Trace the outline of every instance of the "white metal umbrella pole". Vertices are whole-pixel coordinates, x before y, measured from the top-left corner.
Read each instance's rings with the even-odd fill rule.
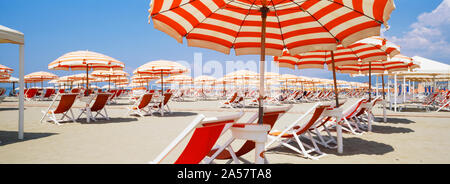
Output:
[[[18,133],[18,138],[20,139],[24,139],[24,45],[22,44],[23,45],[19,45],[19,55],[20,53],[19,60],[19,66],[20,64],[19,73],[20,77],[19,78],[19,118]]]
[[[382,88],[383,104],[383,118],[385,123],[387,122],[386,111],[386,105],[385,90],[385,85],[384,76],[382,73],[381,77],[382,81]]]
[[[379,89],[378,82],[378,75],[376,75],[376,97],[380,96],[379,95],[379,90],[378,87]]]
[[[398,93],[397,78],[397,74],[395,74],[394,77],[394,87],[395,85],[394,92],[394,111],[397,112],[397,99]]]
[[[404,74],[403,79],[403,87],[402,85],[403,89],[402,87],[403,93],[403,98],[402,102],[405,103],[406,101],[406,77]]]
[[[388,76],[387,80],[388,78],[388,92],[387,90],[388,95],[389,107],[390,110],[392,110],[391,97],[391,93],[390,86],[391,88],[391,83],[389,75]]]
[[[409,91],[408,89],[408,95],[411,95],[411,80],[408,80],[408,87]]]

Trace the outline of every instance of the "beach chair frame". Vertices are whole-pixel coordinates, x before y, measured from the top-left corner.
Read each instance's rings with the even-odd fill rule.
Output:
[[[74,115],[72,109],[72,107],[75,101],[78,94],[69,93],[65,94],[59,94],[54,97],[54,99],[46,111],[40,111],[44,114],[42,117],[40,121],[41,124],[46,117],[51,121],[52,121],[57,125],[61,125],[60,122],[63,122],[66,118],[71,121],[75,123]],[[64,109],[66,109],[65,111],[56,113],[55,111],[58,110],[61,106],[66,104],[67,103],[71,105],[67,105]],[[56,102],[59,96],[61,99],[55,109],[51,109]],[[58,120],[56,116],[56,114],[62,114],[62,118]],[[72,101],[71,97],[66,99],[71,101],[63,101],[67,98],[63,98],[66,96],[70,96],[74,99]],[[70,114],[67,113],[71,112],[70,113]]]
[[[233,115],[226,116],[206,118],[203,114],[199,115],[178,135],[159,155],[152,161],[148,163],[153,164],[158,164],[168,156],[184,139],[198,128],[206,127],[207,126],[211,126],[224,125],[219,137],[218,138],[228,131],[237,120],[241,118],[245,113],[241,112]],[[190,141],[186,147],[184,151],[177,160],[181,158],[186,151],[196,151],[194,150],[185,150],[191,144],[196,144]],[[200,162],[206,164],[211,163],[211,159],[206,160],[207,155],[205,153],[203,160]],[[195,133],[191,139],[192,140],[195,135]]]

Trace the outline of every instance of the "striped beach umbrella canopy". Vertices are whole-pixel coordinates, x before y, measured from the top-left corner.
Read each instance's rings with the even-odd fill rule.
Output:
[[[41,87],[43,90],[43,81],[46,81],[56,79],[58,78],[58,76],[54,74],[47,72],[39,71],[41,72],[35,72],[24,76],[24,80],[28,82],[33,82],[31,83],[39,82],[41,83]]]
[[[160,79],[160,75],[144,75],[136,74],[131,77],[132,82],[136,82],[143,83],[147,85],[147,89],[149,89],[150,88],[149,83],[153,80]],[[141,84],[138,85],[142,86]]]
[[[53,70],[70,70],[74,71],[79,70],[86,70],[86,76],[89,75],[89,70],[122,70],[126,66],[121,62],[109,56],[95,52],[89,51],[74,51],[63,55],[52,62],[48,65],[48,69]],[[89,78],[87,77],[87,91],[86,95],[89,95]]]
[[[39,71],[41,72],[35,72],[24,76],[24,78],[29,80],[44,81],[56,79],[58,78],[58,76],[54,74],[47,72]]]
[[[389,61],[392,62],[403,62],[408,64],[409,70],[413,70],[419,68],[420,68],[419,62],[410,57],[402,55],[403,54],[399,54],[393,57],[391,57]]]
[[[211,76],[207,76],[203,75],[203,76],[196,77],[194,80],[194,83],[201,84],[211,84],[215,82],[216,82],[217,79]]]
[[[136,75],[160,75],[161,85],[161,96],[164,96],[164,76],[172,75],[176,75],[183,74],[188,72],[188,69],[184,66],[179,63],[171,61],[165,60],[159,60],[155,61],[152,61],[145,64],[137,68],[133,73]],[[164,114],[163,109],[161,112],[162,116]]]
[[[260,55],[260,64],[259,117],[258,123],[263,125],[263,107],[262,98],[264,94],[265,55],[280,56],[285,48],[293,55],[316,50],[335,50],[340,43],[345,47],[356,41],[372,36],[379,36],[382,23],[386,26],[392,12],[395,8],[393,0],[375,0],[357,1],[293,0],[227,0],[193,1],[153,0],[149,12],[155,28],[166,33],[181,43],[185,37],[189,46],[200,47],[215,50],[227,54],[233,48],[236,55]],[[256,157],[259,162],[263,161],[263,157]]]
[[[387,60],[389,56],[390,58],[400,53],[400,48],[396,45],[380,37],[370,37],[351,44],[347,46],[339,45],[335,51],[320,50],[304,53],[297,55],[292,55],[286,50],[281,57],[274,57],[274,61],[278,63],[280,67],[285,67],[293,69],[298,68],[296,69],[316,68],[323,69],[325,64],[327,64],[329,70],[333,70],[333,78],[334,80],[336,104],[338,104],[338,93],[336,80],[335,67],[346,65],[357,65],[360,63],[368,63],[369,74],[371,70],[371,62],[379,60]],[[369,83],[371,82],[371,78],[369,78]]]
[[[313,51],[296,55],[292,55],[286,49],[281,57],[274,57],[274,61],[277,62],[280,67],[284,67],[293,69],[297,68],[298,69],[314,68],[323,69],[325,64],[329,65],[329,69],[332,69],[331,65],[332,63],[332,52],[333,54],[335,66],[357,64],[358,61],[367,62],[378,60],[387,60],[387,56],[392,57],[400,53],[400,48],[396,45],[380,37],[371,37],[359,41],[352,44],[346,47],[339,45],[335,51],[330,51],[324,50]]]
[[[369,64],[367,63],[360,63],[353,65],[348,65],[338,66],[336,67],[337,71],[341,73],[354,74],[369,74],[369,72],[373,73],[374,74],[382,74],[389,73],[397,71],[408,71],[409,66],[408,63],[401,61],[384,61],[378,60],[380,61],[372,61],[370,66],[371,70],[369,70]]]
[[[19,82],[19,79],[14,77],[10,77],[7,79],[0,79],[0,83],[15,83]]]
[[[192,84],[193,82],[193,78],[191,76],[183,75],[174,75],[169,77],[165,80],[180,84]]]
[[[224,76],[227,79],[239,80],[237,79],[245,80],[255,79],[260,75],[257,73],[252,71],[246,70],[240,70],[238,71],[232,72]]]
[[[0,65],[0,75],[5,74],[9,74],[13,72],[14,70],[8,67],[1,64]]]
[[[377,73],[382,74],[382,86],[384,92],[384,74],[399,71],[411,71],[416,68],[421,67],[411,58],[400,54],[396,54],[396,55],[392,57],[388,57],[387,59],[383,60],[371,61],[367,63],[362,62],[362,61],[357,64],[337,66],[336,68],[339,72],[343,73],[356,74],[368,74],[369,78],[368,88],[370,92],[372,88],[371,82],[372,83],[371,77],[373,73]],[[369,91],[369,100],[371,100],[371,94]],[[385,99],[385,95],[383,92],[383,99]]]
[[[130,75],[126,72],[121,70],[115,70],[112,69],[108,70],[98,70],[91,73],[92,76],[102,79],[105,79],[101,82],[105,82],[107,81],[109,85],[111,83],[111,79],[115,80],[113,79],[120,77],[127,77]],[[108,90],[110,90],[109,88]]]
[[[0,78],[1,80],[5,80],[10,78],[10,74],[0,74]]]
[[[88,51],[76,51],[74,52],[70,52],[61,56],[49,64],[48,68],[52,70],[65,70],[69,71],[70,70],[74,71],[79,70],[83,71],[88,69],[96,70],[107,70],[111,69],[116,70],[122,70],[126,66],[121,62],[111,57],[96,52]]]

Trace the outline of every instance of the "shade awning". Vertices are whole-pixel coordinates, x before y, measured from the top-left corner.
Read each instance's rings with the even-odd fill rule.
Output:
[[[0,43],[5,43],[22,44],[23,46],[24,42],[24,34],[20,32],[9,28],[2,25],[0,25]]]

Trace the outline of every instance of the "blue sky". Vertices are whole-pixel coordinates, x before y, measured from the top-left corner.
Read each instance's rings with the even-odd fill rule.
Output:
[[[193,62],[195,53],[202,53],[204,62],[214,60],[224,63],[229,60],[235,61],[239,60],[246,61],[251,60],[258,61],[259,55],[243,56],[225,55],[218,52],[205,49],[189,47],[185,44],[180,44],[166,34],[154,29],[152,24],[148,22],[148,12],[150,0],[28,0],[0,0],[0,24],[24,32],[26,39],[25,74],[37,71],[48,71],[47,64],[65,53],[80,50],[89,50],[102,53],[123,61],[126,65],[125,71],[130,72],[141,65],[149,61],[163,59],[176,61],[181,60]],[[390,30],[384,32],[384,36],[395,41],[402,47],[402,52],[409,56],[420,55],[435,60],[450,64],[450,48],[446,31],[450,24],[450,13],[446,13],[450,6],[449,0],[442,1],[438,0],[394,0],[397,8],[392,14],[389,22],[391,26]],[[16,70],[13,76],[18,77],[18,46],[9,44],[1,44],[0,49],[0,63]],[[286,73],[325,78],[332,78],[331,71],[314,69],[295,71],[288,69],[281,69],[280,73]],[[338,79],[366,82],[368,78],[351,78],[346,75],[338,75]],[[59,75],[68,75],[81,72],[49,71]],[[430,23],[426,22],[431,17],[437,18]],[[410,44],[417,40],[422,44]],[[432,49],[430,45],[437,45],[439,46]],[[266,58],[271,61],[271,57]]]

